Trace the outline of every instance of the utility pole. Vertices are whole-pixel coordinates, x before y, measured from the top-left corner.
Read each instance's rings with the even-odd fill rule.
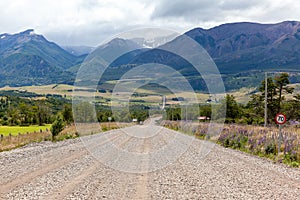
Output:
[[[162,98],[162,110],[164,110],[166,102],[166,96],[163,95]]]
[[[268,86],[267,81],[268,77],[267,76],[267,72],[265,72],[265,101],[264,116],[264,127],[268,126],[267,125],[267,96]]]
[[[187,121],[187,103],[185,106],[185,121]]]
[[[173,106],[172,105],[174,104],[171,104],[171,121],[173,121]]]

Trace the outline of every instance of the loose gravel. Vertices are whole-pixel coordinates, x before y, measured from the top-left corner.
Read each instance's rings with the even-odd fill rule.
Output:
[[[234,150],[224,148],[207,141],[193,140],[188,136],[151,124],[141,126],[136,126],[119,130],[115,130],[95,135],[54,143],[50,142],[34,143],[15,150],[0,153],[0,199],[85,199],[192,199],[299,199],[300,189],[300,170],[296,168],[291,168],[281,164],[276,164],[271,161],[253,156]],[[175,161],[170,158],[180,151],[187,144],[189,145],[183,154]],[[150,157],[161,150],[167,150],[164,155],[159,153],[156,158]],[[177,148],[169,148],[170,143],[175,144]],[[169,163],[169,165],[158,167],[163,163]],[[133,154],[138,156],[129,157]]]

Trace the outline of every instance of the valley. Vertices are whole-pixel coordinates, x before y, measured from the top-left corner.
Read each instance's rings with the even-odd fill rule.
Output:
[[[20,92],[24,91],[34,93],[40,95],[45,95],[49,94],[54,95],[60,95],[71,100],[74,86],[70,85],[60,84],[52,84],[50,85],[36,86],[32,86],[10,87],[8,86],[0,88],[0,91],[11,91]],[[133,95],[131,98],[136,101],[141,100],[145,103],[147,102],[157,104],[161,102],[162,96],[162,91],[149,88],[140,88],[135,91],[137,95]],[[254,94],[258,93],[257,89],[253,87],[254,88],[240,88],[240,89],[227,92],[227,94],[232,95],[235,97],[238,103],[245,104],[250,100],[250,96]],[[107,99],[108,102],[112,96],[113,84],[117,82],[110,81],[96,93],[95,92],[95,97],[102,98],[98,101],[101,103],[105,103]],[[169,91],[165,91],[164,95],[166,96],[168,103],[173,104],[180,103],[177,101],[173,101],[172,98],[176,98],[176,96],[185,98],[190,96],[193,94],[184,92],[182,93],[173,94]],[[200,92],[196,92],[197,99],[199,100],[199,103],[206,103],[208,99],[212,98],[212,95]],[[79,95],[88,97],[94,95],[94,92],[88,91],[88,88],[82,88]],[[296,94],[300,94],[300,83],[296,83],[294,84],[290,84],[290,87],[293,87]],[[288,99],[292,99],[294,95],[287,94],[286,97]]]
[[[173,32],[160,36],[155,28],[143,29],[141,37],[139,30],[121,34],[98,46],[57,44],[31,28],[17,33],[4,33],[0,35],[0,199],[209,199],[297,199],[300,192],[300,53],[300,22],[291,20],[272,24],[245,22],[227,23],[209,28],[196,27],[179,34]]]

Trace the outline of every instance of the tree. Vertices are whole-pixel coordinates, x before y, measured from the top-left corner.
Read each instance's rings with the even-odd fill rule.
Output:
[[[18,109],[14,108],[9,108],[7,112],[9,119],[9,125],[11,126],[20,125],[21,120],[20,119],[20,114]]]
[[[94,105],[92,103],[86,102],[79,102],[75,104],[73,104],[74,119],[76,122],[85,123],[97,122],[97,118]]]
[[[19,105],[19,109],[18,107],[20,114],[21,125],[29,125],[30,118],[29,109],[28,105],[23,102],[22,101]]]
[[[285,98],[283,95],[286,93],[293,93],[293,88],[292,88],[287,85],[291,82],[289,82],[289,75],[286,73],[281,73],[281,74],[274,77],[275,78],[269,77],[267,80],[267,103],[268,123],[272,123],[274,118],[277,113],[281,112],[281,111]],[[253,115],[258,117],[259,118],[263,118],[264,116],[264,111],[263,113],[264,108],[265,90],[265,80],[263,80],[261,85],[259,88],[260,94],[253,95],[251,96],[251,100],[248,102],[247,107],[251,109],[253,113]]]
[[[298,94],[294,96],[293,105],[293,112],[294,110],[293,116],[294,118],[299,120],[300,118],[300,94]]]
[[[293,97],[295,98],[284,103],[281,107],[281,108],[286,115],[288,119],[299,120],[300,118],[300,94],[298,94]]]
[[[72,123],[73,119],[72,109],[70,105],[69,104],[65,104],[63,108],[62,114],[64,121],[68,124]]]
[[[251,100],[248,102],[243,111],[244,122],[248,124],[256,124],[256,125],[265,123],[264,122],[264,107],[263,98],[262,96],[258,94],[255,94],[251,96]]]
[[[63,120],[63,116],[60,114],[59,113],[56,117],[56,118],[51,127],[50,130],[52,134],[52,141],[54,141],[55,137],[56,136],[62,131],[65,125]]]
[[[212,112],[212,108],[210,104],[208,105],[204,105],[199,107],[200,115],[201,116],[205,116],[211,118]]]
[[[37,106],[37,115],[39,126],[41,126],[50,121],[49,119],[51,114],[51,110],[46,104],[43,100],[42,102],[39,102]]]
[[[222,105],[222,109],[225,109],[225,104],[226,106],[226,122],[235,122],[237,118],[240,118],[241,116],[241,109],[234,97],[233,95],[229,95],[227,94],[224,100],[223,99],[221,103]]]
[[[289,81],[289,75],[286,73],[282,73],[281,75],[277,76],[275,76],[275,84],[276,84],[279,95],[277,103],[278,109],[278,114],[281,110],[281,101],[284,99],[283,92],[290,93],[290,94],[293,93],[294,88],[287,86],[290,82]]]
[[[168,108],[166,109],[167,117],[168,120],[173,120],[171,121],[176,120],[181,120],[181,113],[182,115],[181,108],[179,107],[170,107],[172,108]]]

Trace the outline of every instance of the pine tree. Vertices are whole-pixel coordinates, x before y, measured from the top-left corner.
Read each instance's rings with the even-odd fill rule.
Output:
[[[65,125],[63,119],[63,118],[61,114],[58,114],[56,117],[56,118],[51,127],[50,130],[52,134],[52,141],[54,141],[55,137],[56,136],[62,131]]]

